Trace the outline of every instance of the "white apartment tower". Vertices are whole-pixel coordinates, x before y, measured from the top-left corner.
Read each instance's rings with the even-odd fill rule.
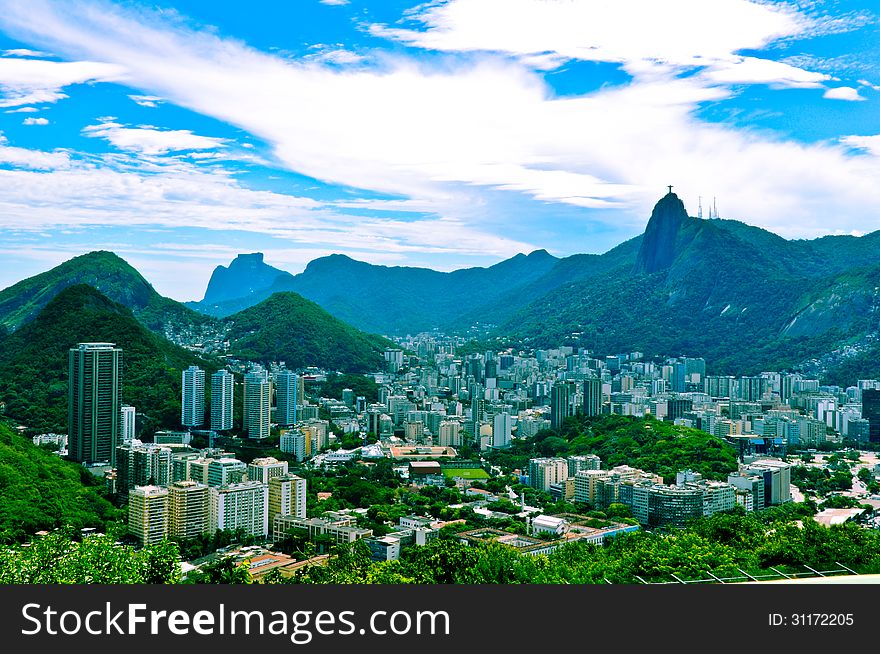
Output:
[[[216,372],[211,376],[211,429],[215,431],[223,431],[233,429],[233,404],[234,376],[227,370],[223,369]]]
[[[204,424],[205,410],[204,406],[205,392],[205,371],[195,366],[191,366],[182,372],[182,390],[181,423],[184,427],[199,427]]]

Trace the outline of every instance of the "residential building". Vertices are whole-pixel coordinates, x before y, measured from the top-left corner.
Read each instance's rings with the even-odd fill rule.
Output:
[[[226,431],[233,428],[233,411],[234,377],[228,370],[222,369],[214,373],[211,377],[211,429],[217,431]]]
[[[196,366],[191,366],[182,372],[182,388],[181,425],[190,428],[199,427],[204,424],[205,412],[204,402],[205,398],[205,371]]]
[[[212,532],[210,521],[210,508],[211,498],[210,491],[207,485],[192,481],[176,481],[169,486],[169,533],[172,538],[183,539],[195,538],[202,534]]]
[[[298,518],[306,518],[307,481],[296,475],[284,473],[286,474],[271,477],[268,484],[269,503],[268,507],[270,523],[274,520],[277,515],[291,515]]]
[[[135,487],[129,492],[128,511],[128,520],[129,532],[145,546],[157,543],[167,538],[169,533],[169,489],[153,485]]]
[[[265,537],[268,533],[268,487],[260,482],[254,481],[249,481],[216,487],[211,487],[210,524],[211,528],[222,530],[226,529],[233,530],[241,528],[248,534],[257,537]]]
[[[288,462],[284,461],[279,461],[273,457],[264,457],[255,459],[247,466],[247,479],[250,481],[258,481],[267,484],[272,477],[284,475],[288,472]]]
[[[115,466],[115,454],[119,439],[120,409],[120,392],[119,375],[122,359],[122,350],[111,343],[81,343],[69,350],[68,375],[68,412],[69,456],[76,461],[87,464],[107,462]]]

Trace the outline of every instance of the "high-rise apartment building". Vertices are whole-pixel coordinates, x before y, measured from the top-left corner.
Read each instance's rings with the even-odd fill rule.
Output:
[[[244,382],[244,425],[249,438],[262,440],[268,438],[270,434],[270,424],[271,384],[265,371],[254,371],[245,375]]]
[[[136,432],[136,408],[129,405],[122,405],[120,408],[120,421],[119,425],[120,435],[120,439],[122,443],[128,443],[134,440]]]
[[[300,518],[306,518],[306,499],[307,483],[305,479],[292,474],[284,474],[270,478],[268,485],[268,499],[269,522],[272,523],[276,515],[291,515]]]
[[[172,449],[151,443],[144,444],[137,440],[133,442],[116,447],[117,491],[121,495],[125,495],[136,486],[149,486],[154,485],[162,487],[167,486],[172,480]]]
[[[456,421],[441,421],[438,428],[438,444],[443,447],[461,447],[461,424]]]
[[[568,478],[568,462],[563,458],[538,458],[529,460],[529,486],[549,493],[550,486],[565,480]]]
[[[204,404],[205,396],[205,371],[195,366],[191,366],[182,372],[182,390],[181,423],[184,427],[199,427],[204,424],[205,412]]]
[[[129,494],[128,511],[128,518],[129,532],[139,540],[144,546],[157,543],[168,537],[169,529],[169,489],[153,485],[135,487]]]
[[[187,539],[194,538],[202,534],[211,532],[210,523],[210,491],[208,486],[194,481],[187,480],[172,483],[169,489],[169,533],[172,538]]]
[[[215,431],[225,431],[233,428],[233,408],[234,376],[227,370],[223,369],[216,372],[211,376],[211,429]]]
[[[268,533],[268,487],[260,482],[250,481],[217,487],[211,487],[210,526],[212,530],[236,529],[241,528],[248,534],[257,537],[265,537]]]
[[[493,447],[498,448],[506,448],[511,446],[511,437],[513,425],[513,417],[504,411],[495,415],[493,419]]]
[[[861,414],[864,419],[868,420],[869,426],[869,440],[871,444],[880,443],[880,390],[867,388],[861,391],[861,397],[862,409]]]
[[[122,361],[122,350],[111,343],[81,343],[69,350],[68,425],[70,458],[83,463],[108,462],[115,464],[115,450],[119,440],[120,406],[119,389],[119,378]]]
[[[282,370],[275,377],[276,408],[275,421],[279,426],[289,426],[297,423],[297,411],[299,380],[296,374],[288,370]]]
[[[247,466],[247,477],[248,481],[259,481],[266,484],[274,477],[284,475],[288,472],[288,465],[287,461],[279,461],[273,457],[264,457],[255,459]]]
[[[584,380],[583,385],[583,412],[585,417],[591,417],[599,415],[602,409],[602,381],[598,378],[592,377]]]
[[[575,385],[570,382],[559,381],[551,388],[551,427],[554,429],[560,429],[565,419],[572,415],[571,406],[572,399],[575,393]]]

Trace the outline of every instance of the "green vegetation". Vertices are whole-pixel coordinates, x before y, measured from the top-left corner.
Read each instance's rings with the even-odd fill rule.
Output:
[[[352,372],[364,372],[380,368],[384,348],[393,346],[391,342],[381,337],[364,333],[330,315],[319,306],[292,292],[274,294],[269,299],[227,318],[233,323],[229,333],[233,354],[256,361],[285,361],[290,369],[315,366]]]
[[[727,474],[737,469],[735,450],[721,439],[705,432],[660,421],[649,417],[644,419],[612,415],[582,420],[571,418],[566,421],[561,431],[543,430],[531,438],[513,442],[511,449],[493,451],[487,455],[487,459],[505,469],[527,469],[529,458],[589,454],[599,455],[605,469],[624,464],[662,475],[667,483],[674,481],[677,472],[688,468],[700,473],[706,478],[726,480]]]
[[[824,354],[879,328],[871,306],[880,275],[876,244],[880,237],[874,236],[860,243],[857,239],[820,239],[816,241],[787,241],[770,233],[732,221],[698,221],[685,218],[675,241],[675,257],[670,267],[651,274],[635,274],[635,259],[622,260],[614,269],[598,269],[592,274],[552,289],[502,323],[495,333],[539,348],[570,344],[601,352],[643,351],[651,355],[688,354],[704,357],[709,367],[717,374],[756,374],[763,370],[783,370]],[[856,379],[880,375],[876,345],[832,370],[835,382],[846,386]],[[712,269],[725,271],[723,275],[706,275]]]
[[[139,321],[153,331],[161,333],[169,323],[179,326],[198,326],[212,323],[213,319],[191,310],[179,303],[159,295],[137,270],[112,252],[96,251],[71,259],[48,271],[26,279],[0,292],[0,325],[15,330],[34,319],[53,298],[66,288],[79,284],[88,284],[114,301],[130,308]]]
[[[37,538],[26,546],[0,547],[0,584],[142,584],[177,583],[181,580],[177,546],[167,541],[137,550],[129,546],[116,545],[116,536],[100,534],[85,537],[81,541],[75,539],[71,529],[62,529]]]
[[[65,288],[50,301],[34,320],[0,341],[0,401],[5,402],[5,414],[37,432],[66,431],[69,349],[80,342],[113,342],[124,351],[121,376],[121,401],[137,406],[138,412],[146,415],[145,429],[179,426],[181,370],[191,365],[198,365],[210,369],[220,365],[198,357],[150,332],[136,320],[129,309],[112,301],[90,286],[82,284]]]
[[[35,446],[29,439],[14,433],[10,427],[0,421],[0,543],[23,541],[30,535],[40,530],[52,529],[67,524],[79,529],[85,527],[103,528],[110,522],[119,519],[122,513],[101,495],[103,480],[95,477],[79,465],[63,460],[45,449]]]
[[[326,381],[319,384],[320,388],[314,394],[341,400],[343,389],[351,389],[355,397],[363,396],[368,403],[374,403],[378,401],[378,386],[372,378],[363,375],[353,374],[328,374]]]
[[[852,475],[848,468],[840,468],[836,470],[814,467],[796,466],[791,469],[791,483],[805,493],[813,493],[820,496],[824,496],[831,492],[849,490],[852,486]]]
[[[805,565],[820,570],[840,569],[840,563],[862,573],[880,573],[880,533],[849,524],[826,528],[805,517],[811,513],[809,507],[802,505],[764,514],[746,514],[741,509],[697,520],[686,529],[665,533],[639,532],[617,536],[605,546],[577,543],[565,545],[548,555],[531,556],[521,555],[508,546],[492,543],[470,546],[461,545],[452,533],[427,546],[407,548],[399,561],[372,563],[361,543],[337,550],[339,557],[326,565],[301,568],[290,581],[271,577],[268,582],[299,583],[369,583],[464,584],[559,583],[593,584],[609,582],[619,584],[639,583],[639,578],[649,582],[670,582],[674,576],[687,580],[709,579],[709,572],[720,577],[744,578],[742,571],[755,575],[768,574],[779,577],[770,567],[791,573],[805,573]],[[791,520],[804,517],[802,527]]]

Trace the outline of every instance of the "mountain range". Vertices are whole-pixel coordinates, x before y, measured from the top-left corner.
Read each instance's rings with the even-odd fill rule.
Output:
[[[283,359],[292,367],[316,365],[356,372],[377,368],[387,341],[366,332],[397,335],[437,329],[535,348],[569,344],[601,354],[639,350],[651,355],[703,356],[714,373],[743,374],[796,367],[842,383],[852,383],[851,376],[880,377],[880,231],[863,236],[832,236],[811,240],[790,240],[738,221],[689,217],[679,196],[670,192],[658,201],[643,233],[603,254],[578,254],[559,259],[543,250],[518,255],[489,267],[442,272],[421,268],[371,265],[339,254],[316,259],[296,276],[266,263],[261,253],[242,254],[214,271],[202,300],[184,305],[159,295],[136,270],[111,252],[92,252],[0,291],[0,325],[13,332],[32,321],[54,296],[70,284],[85,283],[130,309],[143,326],[183,344],[209,335],[216,341],[229,340],[229,353],[265,361]]]
[[[378,266],[335,255],[315,259],[297,276],[266,264],[259,254],[242,255],[214,272],[204,299],[187,306],[217,316],[229,315],[280,291],[295,291],[360,329],[396,336],[435,329],[458,333],[480,324],[486,334],[537,347],[549,347],[563,343],[603,352],[640,350],[653,354],[704,356],[719,373],[759,372],[766,367],[789,368],[841,350],[841,357],[827,362],[822,372],[832,372],[838,364],[862,361],[856,368],[869,368],[869,346],[878,330],[877,290],[880,285],[880,231],[863,236],[830,236],[812,240],[787,240],[771,232],[734,220],[700,219],[689,216],[679,196],[671,192],[657,202],[644,233],[600,255],[578,254],[559,259],[542,250],[519,255],[487,268],[469,268],[446,273],[421,268]]]

